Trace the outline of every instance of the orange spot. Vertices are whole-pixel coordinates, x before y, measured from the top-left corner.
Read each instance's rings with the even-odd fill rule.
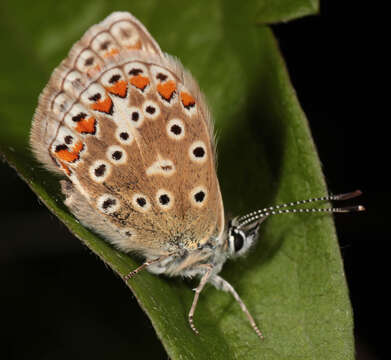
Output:
[[[110,97],[108,96],[107,95],[105,100],[98,101],[91,105],[91,109],[109,114],[113,113],[112,112],[112,101]]]
[[[126,96],[127,90],[127,82],[123,80],[122,81],[118,81],[117,83],[110,87],[105,88],[111,93],[115,95],[119,96],[123,98]]]
[[[76,131],[83,134],[87,133],[91,134],[95,134],[96,128],[96,121],[94,117],[91,117],[87,119],[83,119],[77,122],[77,124],[75,128]]]
[[[73,151],[77,153],[79,155],[82,150],[83,150],[84,146],[85,145],[81,142],[83,141],[80,141],[76,143],[73,149]]]
[[[137,88],[143,91],[145,88],[150,82],[148,78],[141,75],[135,75],[137,76],[133,76],[130,80],[130,83]]]
[[[157,90],[162,97],[166,100],[169,101],[171,98],[176,89],[176,85],[174,81],[171,80],[164,83],[159,83],[157,86]]]
[[[108,58],[106,57],[111,57],[117,55],[119,52],[119,50],[115,48],[114,48],[110,50],[105,53],[104,56],[104,57]]]
[[[142,45],[141,41],[139,39],[134,45],[130,45],[126,47],[130,50],[137,50],[141,49]]]
[[[195,104],[195,100],[190,94],[185,92],[181,92],[181,95],[180,93],[182,104],[183,104],[185,108],[189,109],[189,108],[194,106]]]
[[[66,165],[62,162],[60,162],[60,164],[63,169],[68,176],[72,175],[71,174],[71,171],[67,165]]]
[[[60,159],[67,162],[73,162],[79,159],[80,153],[83,150],[84,144],[80,141],[75,144],[75,145],[72,150],[69,150],[67,146],[64,146],[60,145],[61,149],[55,151],[55,155]],[[63,165],[61,162],[60,163]]]

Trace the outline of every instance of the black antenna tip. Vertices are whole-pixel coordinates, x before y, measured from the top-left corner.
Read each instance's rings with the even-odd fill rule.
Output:
[[[366,210],[364,206],[360,205],[356,205],[358,206],[351,206],[340,208],[339,209],[340,211],[338,212],[359,212],[364,211]]]
[[[336,195],[333,196],[334,200],[346,200],[357,197],[363,194],[361,190],[357,190],[352,192]],[[361,211],[363,210],[358,210]]]

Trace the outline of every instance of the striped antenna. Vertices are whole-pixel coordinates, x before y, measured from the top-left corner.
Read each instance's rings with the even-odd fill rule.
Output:
[[[238,228],[240,228],[259,219],[272,215],[292,213],[319,213],[323,212],[330,213],[345,213],[363,211],[366,209],[362,205],[354,206],[350,206],[338,208],[291,208],[296,206],[315,202],[326,201],[337,201],[346,200],[360,196],[363,193],[359,190],[355,190],[357,191],[336,195],[331,195],[322,197],[314,198],[287,203],[269,207],[249,213],[237,219],[239,223]]]

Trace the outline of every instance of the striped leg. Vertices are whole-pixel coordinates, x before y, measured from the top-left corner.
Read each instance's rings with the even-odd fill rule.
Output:
[[[141,265],[134,270],[122,277],[125,282],[132,278],[139,272],[148,266],[149,266],[158,262],[162,261],[168,257],[172,255],[173,254],[168,254],[152,260],[146,261]]]
[[[189,323],[192,330],[199,336],[199,332],[195,326],[193,322],[193,317],[199,297],[200,292],[202,291],[205,285],[208,281],[211,275],[212,269],[213,271],[213,266],[208,264],[204,265],[207,269],[205,273],[202,277],[200,282],[197,288],[193,289],[195,291],[195,295],[193,301],[188,317]]]
[[[246,306],[239,296],[238,294],[232,286],[225,280],[221,277],[217,275],[214,275],[214,276],[210,278],[210,282],[218,289],[231,293],[231,294],[239,304],[242,310],[246,315],[252,327],[261,340],[265,339],[264,338],[264,337],[259,329],[256,324],[255,321],[249,312]]]

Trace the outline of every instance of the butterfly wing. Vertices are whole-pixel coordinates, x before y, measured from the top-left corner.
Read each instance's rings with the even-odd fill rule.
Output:
[[[38,159],[51,170],[64,174],[69,179],[63,185],[67,205],[79,220],[125,251],[136,251],[148,255],[159,255],[181,248],[194,249],[212,238],[219,238],[225,224],[221,196],[215,170],[215,160],[212,123],[204,100],[195,81],[179,62],[162,53],[156,42],[138,20],[128,13],[113,13],[101,23],[90,28],[79,42],[74,45],[68,56],[54,72],[47,86],[40,97],[31,132],[31,145]]]

